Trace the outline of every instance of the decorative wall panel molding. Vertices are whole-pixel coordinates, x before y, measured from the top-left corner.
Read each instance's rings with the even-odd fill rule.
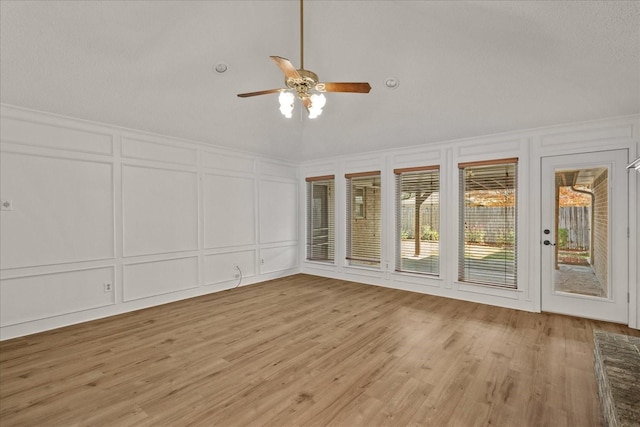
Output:
[[[380,155],[382,156],[376,157],[370,157],[358,158],[350,157],[344,161],[344,169],[345,173],[351,173],[366,172],[380,170],[384,163],[384,156]]]
[[[107,133],[100,133],[66,127],[59,125],[52,125],[12,118],[8,118],[3,117],[0,129],[0,138],[4,141],[22,143],[22,144],[39,146],[61,150],[67,150],[98,154],[111,155],[113,151],[113,146],[112,135]]]
[[[123,157],[169,163],[193,166],[197,166],[197,151],[193,149],[184,148],[141,140],[129,138],[123,138],[122,143],[121,154]]]
[[[2,116],[1,195],[12,207],[1,211],[0,256],[0,298],[0,340],[231,288],[242,273],[243,285],[296,273],[297,251],[288,248],[269,258],[268,274],[258,273],[258,224],[274,230],[273,238],[287,240],[286,245],[297,245],[297,165],[204,144],[1,105]],[[264,162],[261,175],[270,176],[264,195],[276,201],[277,206],[268,203],[267,219],[261,222],[259,200],[260,165]]]
[[[198,249],[198,213],[197,174],[192,172],[127,165],[122,166],[123,232],[123,256],[131,256],[178,252]]]
[[[113,164],[62,158],[11,153],[3,152],[0,161],[0,190],[3,200],[11,200],[12,210],[2,212],[0,223],[2,230],[0,234],[0,262],[2,269],[17,268],[113,258],[114,250]]]
[[[298,245],[292,246],[284,246],[267,248],[260,250],[260,273],[264,274],[288,270],[297,269],[298,265],[297,258]]]
[[[124,301],[128,301],[170,293],[194,288],[198,286],[198,257],[183,258],[128,264],[124,264],[123,275],[123,297]]]
[[[297,194],[297,183],[293,182],[285,182],[262,179],[259,184],[260,216],[260,244],[289,241],[294,241],[298,239],[298,205],[297,198],[290,198],[291,193]]]
[[[204,283],[207,285],[221,283],[230,281],[235,284],[239,284],[256,275],[256,254],[254,250],[245,250],[247,251],[230,252],[206,255],[204,258]]]
[[[259,164],[260,164],[260,174],[267,176],[287,178],[292,179],[296,179],[298,175],[298,168],[287,164],[262,160]]]
[[[251,158],[231,155],[226,155],[203,150],[202,157],[202,163],[203,167],[208,168],[226,171],[231,171],[253,173],[255,166],[255,160]]]
[[[207,174],[203,174],[204,235],[204,248],[215,248],[241,246],[255,244],[256,234],[255,180],[252,178]]]
[[[582,149],[588,146],[595,146],[598,148],[607,148],[606,144],[615,142],[626,141],[633,137],[633,126],[628,123],[612,124],[604,124],[581,126],[560,131],[551,132],[541,135],[540,144],[543,150],[552,150],[558,148],[566,148],[570,147]]]
[[[113,267],[98,268],[21,277],[3,280],[0,289],[0,323],[2,327],[9,326],[14,324],[98,308],[114,304],[115,287]]]
[[[495,158],[495,155],[499,153],[512,152],[518,152],[526,148],[527,140],[525,139],[508,139],[506,140],[499,140],[489,141],[485,140],[475,141],[469,141],[460,145],[458,148],[458,158],[464,158],[471,157],[478,161],[487,158]]]
[[[397,154],[392,156],[392,162],[396,167],[408,165],[432,165],[437,164],[440,160],[442,156],[441,150],[433,150],[427,151],[423,149],[419,151],[415,150],[414,152],[404,154]]]

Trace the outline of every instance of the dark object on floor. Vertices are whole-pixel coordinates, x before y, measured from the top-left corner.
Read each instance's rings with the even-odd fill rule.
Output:
[[[606,425],[610,427],[621,427],[640,426],[640,338],[601,331],[594,331],[595,348],[594,352],[596,377]]]

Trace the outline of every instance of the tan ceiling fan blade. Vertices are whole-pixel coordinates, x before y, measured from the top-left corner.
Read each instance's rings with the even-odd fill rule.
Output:
[[[238,94],[237,96],[243,98],[255,96],[268,94],[277,93],[286,89],[269,89],[271,90],[266,90],[254,92]]]
[[[296,69],[288,59],[277,56],[269,56],[275,62],[285,75],[288,78],[300,79],[301,77]]]
[[[339,92],[362,93],[369,93],[371,89],[370,84],[365,82],[329,82],[325,83],[317,83],[316,89],[321,92]]]

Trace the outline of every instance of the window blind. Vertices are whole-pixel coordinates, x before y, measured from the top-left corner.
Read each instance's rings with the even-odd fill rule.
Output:
[[[346,257],[349,265],[372,267],[380,267],[381,249],[381,186],[380,171],[351,174],[346,174],[346,196],[347,204]]]
[[[333,175],[329,176],[325,176],[306,178],[307,186],[307,260],[330,262],[334,261],[335,251],[335,223],[334,208],[335,204],[334,197],[334,184],[335,180]]]
[[[438,166],[420,167],[394,170],[396,178],[396,271],[439,275],[440,250],[439,241],[439,187],[440,179]]]
[[[493,285],[511,288],[517,288],[517,158],[459,164],[460,203],[458,276],[460,281]]]

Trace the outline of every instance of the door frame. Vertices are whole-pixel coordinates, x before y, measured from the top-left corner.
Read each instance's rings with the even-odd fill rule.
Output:
[[[540,311],[544,311],[627,324],[631,324],[635,316],[629,297],[632,290],[630,265],[632,250],[629,237],[631,213],[630,178],[624,175],[629,153],[627,148],[604,149],[572,154],[560,153],[540,156],[540,217],[539,237],[533,241],[540,241],[539,259],[540,283]],[[608,187],[608,202],[610,214],[615,214],[616,218],[609,216],[608,239],[608,255],[607,276],[610,290],[606,299],[575,294],[558,293],[553,288],[553,282],[557,252],[557,246],[546,246],[542,241],[551,239],[555,243],[557,233],[543,234],[543,229],[555,230],[557,226],[555,187],[555,171],[557,167],[580,168],[593,166],[600,164],[609,166]],[[621,207],[620,210],[612,210],[614,206]],[[623,227],[618,226],[620,220],[624,222]],[[605,161],[600,161],[600,157],[605,157]],[[620,251],[627,256],[620,256]]]

